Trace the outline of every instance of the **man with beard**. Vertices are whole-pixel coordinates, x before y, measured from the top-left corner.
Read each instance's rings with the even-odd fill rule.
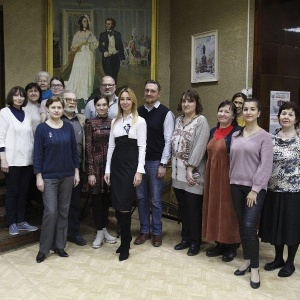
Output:
[[[109,99],[109,103],[108,116],[110,119],[114,119],[117,115],[118,110],[118,106],[117,104],[118,98],[115,94],[116,88],[115,80],[110,76],[104,76],[101,81],[100,84],[100,94],[103,96],[107,96]],[[96,112],[94,104],[94,98],[87,103],[87,104],[85,108],[84,113],[86,119],[92,119],[96,117]]]
[[[65,122],[70,122],[74,129],[77,145],[80,167],[80,177],[81,177],[84,165],[84,154],[85,136],[84,132],[85,116],[76,113],[77,109],[77,99],[75,93],[72,91],[67,90],[63,93],[64,109],[64,113],[61,119]],[[69,212],[68,219],[68,240],[80,246],[83,246],[87,244],[86,240],[80,235],[80,199],[81,185],[82,179],[77,186],[73,188],[71,199]]]
[[[146,242],[146,240],[151,238],[152,231],[152,246],[157,247],[162,246],[162,201],[161,197],[162,195],[163,179],[166,173],[167,164],[171,154],[171,140],[174,129],[174,115],[168,108],[160,103],[161,86],[156,80],[148,80],[145,84],[144,95],[145,103],[138,108],[139,115],[145,119],[147,124],[147,142],[145,168],[146,174],[143,174],[142,182],[136,189],[137,193],[139,217],[140,223],[140,233],[133,244],[140,245]],[[150,210],[153,218],[150,223]]]

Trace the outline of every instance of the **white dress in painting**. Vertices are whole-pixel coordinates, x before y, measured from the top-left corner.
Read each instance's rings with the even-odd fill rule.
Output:
[[[82,99],[87,100],[92,93],[93,89],[95,70],[95,56],[94,51],[98,46],[99,43],[96,38],[91,31],[88,30],[84,31],[78,31],[74,36],[72,43],[71,50],[76,52],[74,59],[72,68],[71,73],[69,79],[66,83],[66,88],[75,92],[78,99]]]

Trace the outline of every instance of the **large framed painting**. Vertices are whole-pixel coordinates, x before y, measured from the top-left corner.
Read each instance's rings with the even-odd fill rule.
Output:
[[[192,35],[191,46],[191,83],[196,83],[218,81],[218,30],[214,30],[208,32]]]
[[[124,86],[129,86],[136,92],[138,99],[143,99],[144,82],[149,79],[155,79],[156,62],[157,16],[157,0],[113,0],[109,1],[79,0],[47,0],[47,45],[46,50],[47,71],[53,76],[61,76],[65,82],[66,87],[75,91],[79,100],[79,110],[83,109],[88,100],[93,98],[99,91],[99,82],[104,75],[112,75],[117,81],[117,88]],[[110,41],[113,36],[113,42]]]

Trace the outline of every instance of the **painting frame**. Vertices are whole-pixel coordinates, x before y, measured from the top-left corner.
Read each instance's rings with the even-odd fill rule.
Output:
[[[211,30],[213,31],[202,32],[204,33],[195,34],[191,36],[191,83],[195,83],[212,82],[218,81],[218,30]]]
[[[55,14],[54,10],[59,0],[47,0],[47,13],[46,36],[46,71],[52,76],[57,76],[54,66],[54,36],[55,32],[54,28],[55,24],[53,18]],[[157,0],[149,0],[149,7],[151,7],[151,12],[147,11],[150,20],[151,21],[147,22],[150,31],[151,27],[151,32],[150,41],[151,45],[149,48],[150,55],[149,56],[149,67],[146,67],[148,71],[150,68],[148,79],[156,79],[157,69],[157,17],[158,13],[157,8]],[[85,7],[87,1],[72,1],[76,4],[84,11]],[[65,28],[62,20],[59,20],[62,32]],[[145,81],[138,83],[143,86]],[[101,76],[97,76],[97,79],[105,74],[102,72]],[[104,21],[101,29],[105,30],[104,27]],[[118,28],[118,23],[117,22],[117,28],[119,31],[121,24]],[[124,9],[120,6],[119,10]],[[136,78],[137,81],[142,79]],[[118,4],[118,0],[114,2]],[[141,62],[142,65],[146,63]],[[122,1],[120,0],[120,4]],[[149,22],[151,22],[150,26]],[[99,56],[98,51],[97,54]],[[95,79],[96,82],[96,76]]]

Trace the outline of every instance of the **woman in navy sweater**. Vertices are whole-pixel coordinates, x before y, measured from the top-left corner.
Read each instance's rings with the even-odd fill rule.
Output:
[[[72,190],[79,182],[79,164],[76,140],[73,127],[70,123],[64,122],[60,119],[63,113],[64,104],[61,98],[57,96],[53,96],[47,100],[46,105],[49,115],[49,119],[44,123],[38,125],[35,135],[34,142],[34,172],[36,175],[36,181],[37,187],[43,194],[44,212],[41,230],[40,247],[36,260],[38,263],[43,262],[50,249],[62,257],[68,257],[68,255],[64,250],[66,244],[68,220],[68,214]]]

